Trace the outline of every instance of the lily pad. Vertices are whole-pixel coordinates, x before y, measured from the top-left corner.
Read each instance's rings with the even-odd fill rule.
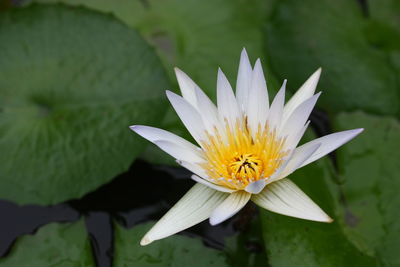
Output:
[[[150,266],[169,266],[173,267],[200,266],[216,266],[220,267],[229,266],[226,262],[223,252],[213,249],[205,247],[200,240],[188,237],[177,235],[160,240],[142,248],[139,244],[140,240],[143,236],[151,227],[153,223],[150,223],[137,226],[131,229],[126,229],[116,224],[115,243],[115,253],[114,262],[115,266],[139,266],[143,267]]]
[[[399,32],[400,23],[400,19],[398,15],[400,11],[400,2],[393,0],[369,0],[367,4],[368,12],[370,17],[375,20],[381,21],[391,27],[398,32]]]
[[[323,0],[312,0],[300,1],[290,0],[288,1],[275,1],[275,10],[269,18],[266,31],[267,53],[271,55],[271,64],[275,73],[286,73],[292,83],[300,85],[306,75],[320,66],[324,69],[319,88],[325,92],[319,103],[320,107],[334,113],[341,111],[352,111],[360,109],[376,114],[400,115],[400,85],[398,79],[399,68],[394,68],[388,53],[388,47],[396,48],[395,42],[399,43],[400,35],[387,19],[377,22],[363,13],[361,6],[358,2],[368,3],[371,1]],[[377,6],[386,6],[380,1],[375,1]],[[370,12],[374,15],[375,9],[371,7]]]
[[[162,65],[154,52],[137,33],[110,16],[85,9],[58,5],[35,5],[0,13],[0,197],[20,203],[51,204],[73,198],[77,198],[107,182],[127,169],[144,147],[144,142],[129,131],[128,126],[134,124],[155,124],[163,116],[166,106],[163,90],[169,87]]]
[[[70,266],[94,266],[90,244],[83,221],[72,224],[50,224],[41,228],[33,235],[24,236],[19,238],[10,253],[7,257],[0,259],[0,265],[6,267],[26,267],[61,266],[65,267]]]
[[[346,146],[337,152],[337,159],[341,183],[340,189],[344,201],[338,201],[338,210],[342,215],[340,222],[350,240],[358,247],[370,255],[378,258],[383,266],[400,266],[400,226],[399,217],[400,197],[399,193],[400,183],[399,175],[400,171],[399,159],[400,155],[400,124],[398,120],[392,117],[375,116],[359,112],[354,113],[343,113],[336,117],[334,126],[338,129],[347,129],[351,127],[364,127],[365,131],[350,146]]]
[[[343,233],[333,210],[333,200],[328,187],[331,183],[332,175],[330,164],[326,160],[313,163],[297,171],[289,177],[310,196],[324,210],[335,219],[335,222],[328,224],[303,220],[272,213],[264,210],[261,213],[261,218],[263,225],[263,232],[268,260],[271,266],[276,267],[282,266],[286,267],[291,266],[330,266],[334,267],[339,266],[376,266],[375,259],[364,254],[357,249],[347,238]]]

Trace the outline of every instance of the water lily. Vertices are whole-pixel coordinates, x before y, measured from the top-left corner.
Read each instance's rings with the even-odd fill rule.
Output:
[[[182,96],[169,91],[166,94],[177,114],[196,142],[198,146],[170,132],[153,127],[136,125],[129,127],[135,132],[153,143],[176,159],[179,164],[193,172],[192,179],[197,182],[146,234],[141,241],[141,245],[146,245],[154,241],[167,237],[207,219],[214,225],[220,223],[234,215],[251,200],[262,208],[281,214],[314,221],[331,222],[331,218],[298,187],[286,177],[298,169],[322,157],[350,140],[360,133],[363,129],[350,130],[327,135],[297,147],[300,140],[309,124],[308,118],[321,93],[314,94],[320,76],[321,70],[317,70],[285,104],[285,81],[270,105],[265,79],[260,60],[252,68],[245,49],[241,54],[235,95],[228,80],[219,68],[217,80],[217,107],[205,94],[186,74],[179,69],[175,69]]]

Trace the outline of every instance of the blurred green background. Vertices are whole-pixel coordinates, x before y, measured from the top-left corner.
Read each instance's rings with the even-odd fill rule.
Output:
[[[63,0],[39,0],[35,1],[0,1],[0,198],[22,205],[32,204],[46,206],[80,198],[106,184],[125,171],[138,157],[153,164],[174,165],[170,158],[129,131],[128,125],[142,124],[160,127],[186,137],[187,132],[167,103],[164,90],[179,91],[173,72],[175,65],[186,72],[215,101],[216,69],[221,67],[232,83],[236,78],[240,51],[245,46],[253,63],[258,58],[262,59],[270,95],[274,95],[283,79],[288,79],[288,90],[293,93],[319,66],[323,71],[317,91],[324,91],[317,105],[318,114],[323,114],[326,133],[362,127],[366,131],[336,152],[334,157],[327,157],[294,173],[291,177],[313,199],[336,220],[330,225],[291,218],[263,211],[251,222],[253,228],[226,239],[226,246],[220,250],[205,246],[198,238],[175,236],[143,248],[137,243],[149,224],[142,224],[129,229],[115,225],[113,262],[115,266],[294,266],[400,266],[400,123],[400,0],[280,0],[186,0]],[[70,224],[49,224],[42,227],[33,235],[21,236],[6,256],[0,259],[0,266],[94,266],[95,262],[83,221]],[[263,252],[253,256],[246,242],[255,239],[261,242]],[[309,131],[307,139],[322,133]],[[176,191],[177,197],[185,192]]]

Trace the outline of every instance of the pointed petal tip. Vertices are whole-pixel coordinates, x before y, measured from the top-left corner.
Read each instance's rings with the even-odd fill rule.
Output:
[[[140,244],[141,246],[145,246],[153,242],[153,240],[152,240],[147,236],[145,236],[141,239]]]
[[[231,86],[229,81],[224,73],[221,68],[218,68],[217,81],[217,90],[227,86],[232,90]]]
[[[364,128],[356,128],[358,129],[354,129],[354,131],[357,135],[363,132],[364,130]]]
[[[283,98],[286,92],[286,88],[287,80],[285,79],[282,84],[280,89],[275,96],[275,98],[278,96],[283,94]]]
[[[334,219],[333,219],[324,211],[320,208],[321,212],[320,216],[315,217],[314,219],[310,219],[310,220],[318,222],[326,223],[330,223],[334,222]]]
[[[261,61],[258,57],[254,65],[253,72],[253,78],[252,76],[253,81],[251,82],[255,82],[254,79],[255,77],[260,80],[263,80],[263,83],[265,83],[265,76],[263,71]]]
[[[142,136],[142,130],[147,128],[148,127],[152,128],[150,126],[138,125],[133,125],[128,127],[134,132],[137,133],[137,134]]]
[[[178,67],[174,67],[174,71],[176,76],[178,80],[179,83],[180,81],[181,80],[190,80],[190,77],[183,71],[179,68]]]
[[[342,132],[338,132],[341,133],[346,133],[349,138],[348,141],[350,141],[350,140],[358,135],[364,131],[364,128],[355,128],[357,129],[346,130]]]
[[[322,210],[323,214],[324,212],[323,217],[313,219],[315,220],[313,221],[325,223],[330,223],[334,222],[334,219],[333,219],[323,211]]]
[[[322,91],[319,91],[319,92],[315,94],[305,101],[303,103],[307,101],[314,102],[314,106],[315,104],[318,100],[320,96],[322,93]]]
[[[354,138],[358,135],[364,131],[364,128],[358,128],[350,130],[346,131],[343,132],[346,132],[348,133],[348,140],[346,141],[349,141]]]
[[[251,70],[250,60],[248,56],[248,54],[245,48],[243,48],[243,49],[240,56],[239,69],[243,68],[241,69],[245,70],[248,69],[250,67]]]
[[[173,91],[167,90],[165,92],[167,96],[175,93],[171,92]]]
[[[315,88],[316,86],[316,85],[318,82],[319,81],[322,70],[322,68],[320,67],[315,71],[313,73],[306,82],[314,82],[315,84]]]
[[[219,67],[218,66],[217,75],[217,82],[218,84],[218,80],[219,80],[225,76],[221,68]]]
[[[177,77],[178,79],[178,77],[183,75],[184,73],[182,70],[177,67],[174,67],[174,70],[175,74]]]
[[[166,90],[165,92],[167,97],[170,102],[170,103],[174,103],[174,101],[178,98],[182,98],[181,95],[179,95],[169,90]]]
[[[176,94],[169,90],[166,90],[165,93],[167,97],[167,99],[171,102],[172,102],[171,98],[172,100],[176,95]]]
[[[333,223],[334,221],[333,219],[324,212],[324,217],[321,217],[317,218],[319,217],[312,218],[308,218],[308,220],[315,221],[315,222],[328,223]]]

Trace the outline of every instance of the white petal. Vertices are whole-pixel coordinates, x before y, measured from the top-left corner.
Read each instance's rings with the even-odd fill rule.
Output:
[[[231,193],[237,191],[232,189],[231,189],[218,185],[214,184],[209,178],[209,177],[206,172],[202,167],[195,163],[192,163],[185,161],[178,160],[177,163],[194,173],[196,175],[192,175],[191,178],[197,182],[201,183],[214,189],[223,192]]]
[[[219,204],[220,204],[227,198],[229,194],[220,192],[198,183],[197,183],[149,230],[140,242],[141,245],[146,245],[154,241],[167,237],[192,226],[210,217],[211,214]]]
[[[178,80],[183,98],[193,106],[198,111],[202,118],[205,126],[210,132],[214,130],[215,125],[220,131],[220,123],[216,106],[200,88],[197,84],[192,81],[189,76],[179,69],[175,68],[176,75]]]
[[[206,128],[210,133],[214,132],[216,127],[218,129],[221,134],[224,129],[219,119],[219,117],[217,108],[215,105],[201,89],[197,89],[195,90],[196,94],[196,97],[198,105],[198,109],[197,109],[203,120],[203,122]]]
[[[167,96],[173,107],[185,126],[197,142],[200,143],[201,141],[206,139],[205,133],[205,129],[201,117],[195,108],[184,99],[180,96],[170,91],[166,91]]]
[[[245,189],[245,191],[252,194],[257,194],[261,192],[263,190],[267,183],[266,182],[264,179],[250,183]]]
[[[268,116],[268,122],[271,129],[279,129],[281,123],[283,108],[285,99],[286,81],[285,79],[281,87],[281,88],[276,95],[271,105]]]
[[[305,125],[297,132],[299,133],[293,133],[288,136],[284,144],[285,148],[286,149],[291,150],[295,149],[303,136],[310,123],[310,121],[307,121]]]
[[[177,160],[177,163],[183,167],[187,169],[198,176],[199,176],[205,179],[208,179],[208,176],[205,170],[198,164],[190,162],[183,160]]]
[[[251,196],[252,195],[248,193],[243,191],[238,191],[229,195],[212,213],[210,217],[210,223],[211,225],[215,225],[220,223],[226,220],[236,214],[239,210],[243,208],[249,200]]]
[[[303,163],[309,159],[313,153],[315,153],[321,145],[320,143],[315,143],[311,145],[303,148],[296,148],[291,158],[288,162],[288,163],[282,171],[274,180],[275,181],[286,177],[292,173],[297,169],[301,167]]]
[[[297,148],[298,149],[306,149],[311,146],[312,146],[316,143],[321,143],[321,145],[307,160],[302,163],[300,167],[304,166],[322,157],[351,140],[363,131],[364,129],[360,128],[358,129],[348,130],[327,135],[314,140],[307,143]]]
[[[195,107],[197,107],[197,103],[195,91],[196,88],[199,88],[197,84],[193,82],[193,80],[185,73],[179,69],[175,67],[175,71],[178,82],[183,98]]]
[[[132,125],[134,126],[130,126],[130,129],[151,142],[160,141],[168,141],[180,146],[189,150],[199,150],[200,148],[194,145],[188,141],[170,132],[157,128],[148,126],[138,125]]]
[[[226,119],[231,127],[234,128],[237,120],[239,119],[239,110],[237,102],[233,93],[232,88],[228,81],[226,77],[220,69],[218,69],[217,88],[217,94],[218,110],[221,117],[224,121]]]
[[[281,135],[284,136],[289,136],[294,133],[298,133],[304,126],[309,117],[309,116],[315,105],[317,100],[320,95],[320,93],[318,93],[305,101],[296,108],[283,126],[281,131]]]
[[[242,111],[246,111],[247,107],[249,92],[251,84],[252,74],[252,69],[247,53],[245,49],[243,49],[241,53],[240,61],[239,65],[237,81],[236,88],[236,96],[238,104]]]
[[[252,82],[249,95],[247,109],[247,115],[249,127],[251,130],[252,134],[257,134],[259,124],[263,130],[268,115],[269,105],[267,86],[265,80],[260,60],[257,59],[254,69],[252,77]]]
[[[320,68],[312,74],[309,78],[297,91],[291,98],[287,103],[284,108],[282,122],[284,124],[296,108],[307,99],[313,96],[319,80],[321,72],[321,68]]]
[[[209,187],[215,190],[222,192],[228,193],[232,193],[236,191],[236,190],[231,189],[223,186],[218,185],[213,183],[208,180],[202,178],[196,175],[192,175],[191,178],[195,181],[199,183]]]
[[[155,141],[154,144],[155,144],[164,151],[169,154],[173,157],[178,160],[184,160],[190,162],[196,163],[199,162],[204,162],[205,160],[203,156],[203,152],[200,150],[187,149],[176,144],[168,141],[161,140],[159,141]]]
[[[283,179],[268,185],[259,195],[252,195],[252,200],[258,205],[270,211],[289,216],[310,220],[324,222],[332,222],[333,220],[312,201],[304,192],[288,179]]]
[[[272,183],[278,180],[281,176],[281,174],[286,167],[289,163],[294,154],[294,150],[288,152],[290,153],[283,159],[283,163],[281,165],[270,177],[266,177],[265,181],[266,181],[267,185],[268,184]]]

